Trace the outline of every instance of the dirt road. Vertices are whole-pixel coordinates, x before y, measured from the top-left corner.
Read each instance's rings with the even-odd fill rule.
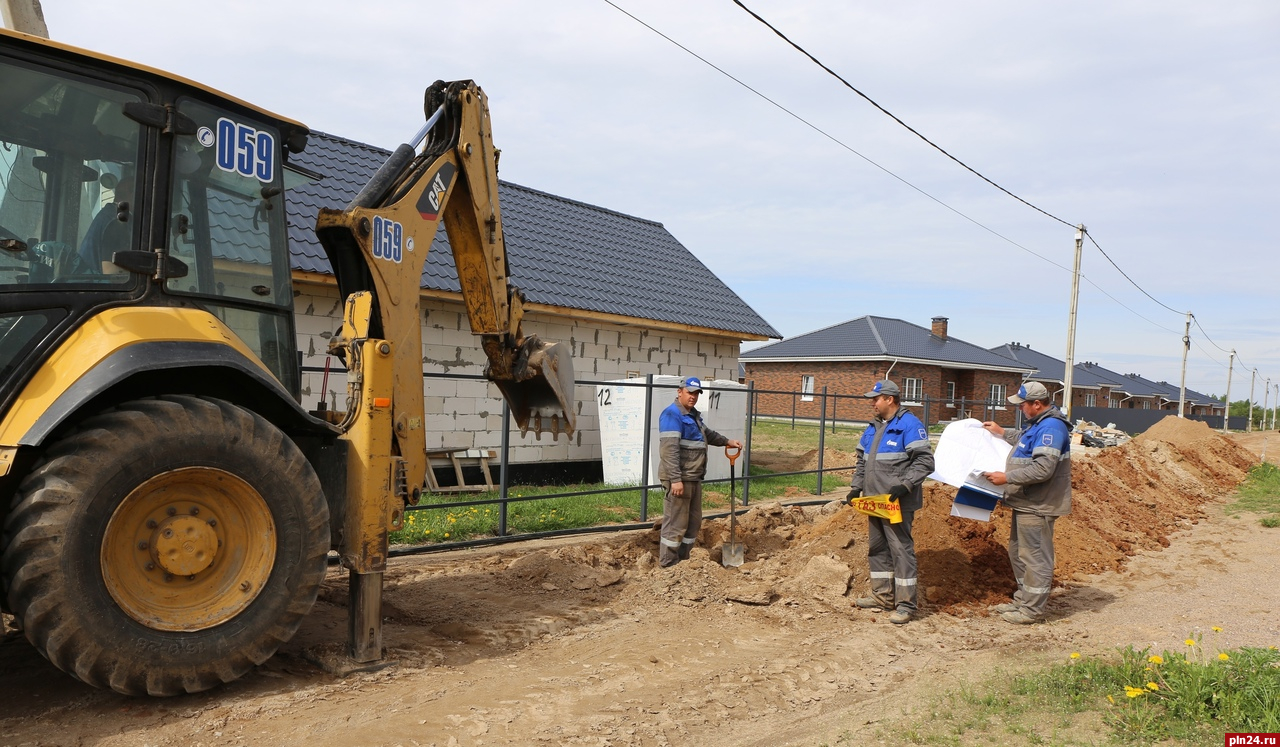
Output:
[[[708,745],[819,745],[845,736],[865,742],[943,689],[1002,668],[1065,660],[1071,652],[1096,653],[1126,645],[1176,648],[1192,632],[1219,646],[1280,645],[1280,584],[1258,582],[1280,575],[1276,530],[1263,529],[1253,517],[1229,518],[1219,502],[1262,443],[1258,437],[1230,442],[1195,431],[1095,454],[1076,465],[1077,518],[1059,552],[1059,576],[1047,624],[1015,628],[987,614],[985,604],[1004,599],[1012,585],[1002,553],[1008,518],[988,526],[948,517],[945,488],[931,489],[917,539],[926,601],[920,618],[899,628],[875,614],[850,610],[848,598],[866,587],[865,531],[847,510],[759,507],[744,519],[749,562],[737,571],[722,568],[705,548],[674,569],[654,568],[655,533],[394,560],[384,595],[389,668],[338,677],[322,669],[345,638],[345,579],[335,572],[298,636],[273,659],[239,682],[207,693],[170,699],[134,699],[89,689],[48,665],[15,633],[0,643],[0,745]],[[1127,477],[1080,470],[1090,461],[1114,462],[1145,476],[1150,460],[1160,499],[1122,486]],[[722,540],[719,526],[709,526],[702,541],[714,551]],[[1103,499],[1088,482],[1107,485]]]

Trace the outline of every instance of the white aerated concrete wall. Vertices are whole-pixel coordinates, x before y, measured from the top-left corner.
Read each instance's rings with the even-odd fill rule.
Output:
[[[538,334],[542,339],[571,345],[576,380],[603,381],[656,374],[736,380],[740,340],[531,314],[524,317],[524,332]],[[423,299],[423,357],[424,385],[428,450],[500,449],[502,401],[496,386],[482,380],[439,378],[433,374],[482,376],[486,361],[477,336],[472,335],[461,303]],[[600,460],[601,452],[595,385],[577,385],[575,395],[578,416],[577,429],[571,438],[552,439],[549,433],[521,436],[513,422],[510,440],[512,463]],[[304,367],[324,368],[328,340],[341,325],[341,306],[336,287],[296,283],[295,318]],[[309,372],[302,375],[302,405],[313,411],[323,396],[336,409],[345,409],[346,377],[337,358],[332,358],[327,384],[322,388],[323,374]],[[655,413],[659,412],[675,392],[655,391]]]

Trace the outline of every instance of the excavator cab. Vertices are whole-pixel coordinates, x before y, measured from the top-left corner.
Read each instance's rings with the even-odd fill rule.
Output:
[[[0,120],[0,398],[10,397],[39,362],[38,345],[50,343],[102,305],[185,305],[208,310],[237,334],[287,391],[296,394],[299,384],[294,349],[291,282],[283,201],[285,174],[281,153],[289,136],[278,124],[228,109],[213,97],[203,100],[190,89],[162,102],[136,81],[89,76],[0,56],[0,110],[6,114]]]

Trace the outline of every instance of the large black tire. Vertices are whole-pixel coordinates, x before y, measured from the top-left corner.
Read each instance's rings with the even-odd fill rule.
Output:
[[[9,604],[30,641],[56,666],[89,684],[128,694],[170,695],[200,691],[237,678],[272,655],[293,634],[314,603],[326,569],[329,543],[328,510],[317,475],[295,444],[278,429],[258,415],[221,400],[181,395],[129,402],[89,418],[48,449],[41,464],[21,483],[5,525],[3,568]]]

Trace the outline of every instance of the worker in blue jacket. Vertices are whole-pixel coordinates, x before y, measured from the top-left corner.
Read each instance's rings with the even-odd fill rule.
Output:
[[[881,380],[864,396],[870,399],[876,417],[863,434],[856,451],[856,466],[848,499],[869,495],[887,494],[900,503],[902,522],[895,524],[884,518],[868,515],[869,542],[868,547],[871,595],[856,599],[855,606],[864,609],[893,611],[888,620],[895,624],[906,624],[918,610],[917,564],[912,533],[913,516],[923,505],[922,485],[927,476],[934,471],[934,459],[926,428],[916,416],[901,406],[900,389],[892,380]]]
[[[665,490],[659,557],[660,566],[669,567],[688,557],[700,530],[702,519],[702,483],[706,470],[708,445],[742,449],[741,441],[728,438],[706,426],[696,405],[703,388],[698,377],[688,377],[680,382],[674,402],[662,411],[659,420],[659,479]]]
[[[1008,553],[1018,588],[1011,602],[994,607],[1004,621],[1015,624],[1029,624],[1042,621],[1050,594],[1055,561],[1053,543],[1054,522],[1071,511],[1070,425],[1062,413],[1053,403],[1046,387],[1038,382],[1027,382],[1007,401],[1018,406],[1026,424],[1022,430],[1005,429],[991,421],[982,423],[985,429],[1015,446],[1006,459],[1006,471],[983,473],[993,484],[1006,486],[1002,501],[1013,510]]]

